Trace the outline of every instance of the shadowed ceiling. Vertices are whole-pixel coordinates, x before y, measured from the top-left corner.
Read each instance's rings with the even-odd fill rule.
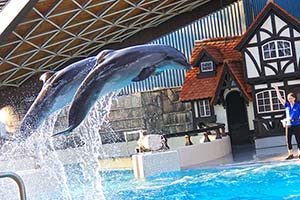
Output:
[[[177,28],[221,7],[234,1],[227,2],[214,0],[107,0],[103,1],[99,0],[36,0],[31,2],[32,6],[23,11],[8,29],[0,35],[0,89],[7,86],[12,86],[17,87],[33,76],[38,75],[47,71],[55,71],[62,68],[75,61],[98,53],[101,49],[109,47],[117,48],[136,43],[145,43]],[[196,8],[201,8],[201,10],[196,10]]]

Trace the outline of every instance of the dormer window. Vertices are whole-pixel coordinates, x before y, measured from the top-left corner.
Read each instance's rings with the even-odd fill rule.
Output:
[[[281,58],[292,56],[291,45],[291,44],[289,41],[279,40],[276,41],[271,41],[263,45],[263,54],[264,60],[268,60],[272,59]]]
[[[213,71],[213,62],[212,61],[208,61],[206,62],[201,62],[200,64],[201,68],[201,72],[208,72]]]

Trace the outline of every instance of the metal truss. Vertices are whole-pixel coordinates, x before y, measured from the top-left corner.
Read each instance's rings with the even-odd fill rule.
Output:
[[[102,46],[112,43],[119,43],[124,41],[138,32],[145,29],[157,26],[171,18],[182,13],[190,11],[195,8],[206,3],[211,0],[107,0],[103,1],[97,0],[40,0],[27,15],[22,23],[18,24],[16,28],[0,47],[0,88],[6,86],[19,86],[31,77],[37,74],[48,71],[55,71],[64,67],[71,59],[78,58],[83,58],[95,54]]]

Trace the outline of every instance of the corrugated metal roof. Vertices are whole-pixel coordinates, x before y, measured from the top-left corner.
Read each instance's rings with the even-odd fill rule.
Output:
[[[192,12],[198,8],[202,8],[208,11],[209,9],[205,7],[212,4],[214,0],[167,0],[163,1],[151,0],[136,1],[112,0],[91,0],[87,1],[79,0],[27,0],[23,1],[17,0],[11,0],[11,3],[19,2],[24,4],[17,16],[5,27],[0,36],[0,88],[9,86],[16,87],[21,85],[30,78],[41,74],[47,71],[55,71],[61,69],[77,60],[96,54],[108,44],[116,44],[124,42],[128,39],[143,31],[160,26],[168,21],[186,13]],[[1,13],[7,12],[11,8],[9,3]],[[216,8],[219,6],[215,4],[211,8]]]
[[[247,27],[250,26],[253,21],[260,12],[266,5],[267,4],[267,0],[243,0]],[[300,0],[273,0],[273,1],[289,13],[297,19],[299,20],[300,18]]]

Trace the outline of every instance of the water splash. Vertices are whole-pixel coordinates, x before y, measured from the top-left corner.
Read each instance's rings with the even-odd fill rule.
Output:
[[[66,149],[60,148],[69,136],[62,136],[55,138],[51,137],[57,130],[56,124],[64,124],[61,120],[61,114],[66,119],[67,108],[55,113],[29,138],[24,142],[18,143],[8,142],[1,147],[0,158],[0,171],[15,171],[22,177],[25,183],[27,192],[28,199],[40,200],[84,200],[105,199],[102,189],[101,178],[99,171],[98,159],[103,151],[101,139],[99,132],[100,126],[108,124],[108,114],[113,101],[116,97],[116,93],[112,93],[98,101],[80,127],[77,128],[71,136],[76,135],[85,144],[79,147]],[[0,189],[0,194],[7,194],[7,199],[12,199],[17,198],[15,191],[9,192],[9,186]]]

